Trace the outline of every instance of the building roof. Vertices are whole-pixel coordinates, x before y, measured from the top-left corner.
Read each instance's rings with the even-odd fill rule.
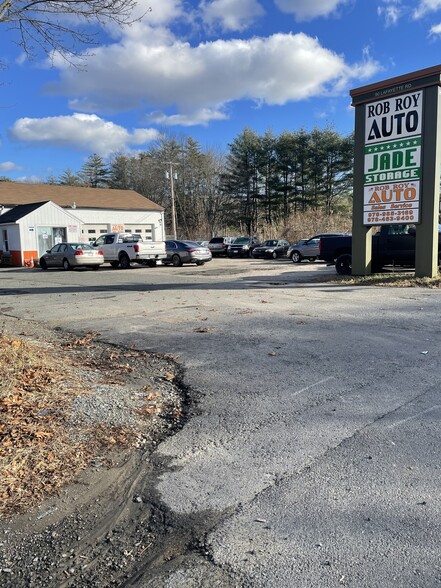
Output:
[[[30,184],[0,181],[0,204],[8,208],[20,205],[39,203],[49,200],[64,208],[86,208],[99,209],[122,210],[163,211],[164,208],[132,190],[120,190],[44,184]]]
[[[0,216],[0,224],[9,224],[14,223],[23,218],[35,210],[47,203],[45,202],[38,202],[38,203],[19,205],[8,211]]]

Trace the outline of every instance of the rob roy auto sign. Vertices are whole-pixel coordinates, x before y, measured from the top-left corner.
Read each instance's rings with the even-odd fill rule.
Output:
[[[422,113],[423,90],[413,92],[366,104],[365,122],[364,173],[364,202],[363,225],[375,225],[401,223],[419,223],[420,202]]]

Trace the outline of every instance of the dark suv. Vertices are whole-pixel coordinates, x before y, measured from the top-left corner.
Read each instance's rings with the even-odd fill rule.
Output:
[[[208,247],[211,252],[213,257],[217,255],[227,255],[228,246],[235,240],[231,237],[214,237],[208,242]]]
[[[237,237],[234,241],[228,248],[227,254],[229,258],[236,257],[251,257],[252,252],[254,248],[261,244],[257,237]]]

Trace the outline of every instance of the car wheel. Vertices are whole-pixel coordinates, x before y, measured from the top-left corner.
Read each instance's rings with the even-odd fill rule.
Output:
[[[342,254],[337,257],[335,264],[336,270],[339,275],[351,275],[352,271],[352,259],[350,254]]]
[[[47,270],[48,268],[47,264],[44,258],[41,258],[39,262],[40,268],[43,270]]]
[[[276,252],[274,251],[272,254],[272,258],[275,259],[277,259],[278,256]]]
[[[172,262],[173,266],[178,267],[179,267],[183,265],[183,263],[179,255],[178,254],[174,254],[172,258]]]
[[[67,271],[71,270],[71,266],[68,260],[66,259],[67,258],[63,259],[62,265],[64,270]]]
[[[119,261],[111,261],[110,263],[111,267],[116,269],[117,268],[118,268],[120,264]]]
[[[130,260],[127,254],[122,254],[120,257],[119,262],[121,269],[129,269],[131,266]]]
[[[302,259],[302,258],[301,254],[297,251],[294,251],[291,256],[291,259],[293,263],[301,263]]]

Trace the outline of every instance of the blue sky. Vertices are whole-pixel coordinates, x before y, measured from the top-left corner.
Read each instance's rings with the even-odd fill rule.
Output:
[[[82,68],[75,68],[55,54],[52,67],[43,54],[29,61],[23,54],[6,24],[0,22],[0,55],[5,67],[0,70],[0,174],[17,181],[42,181],[69,168],[77,172],[91,153],[99,153],[106,161],[115,153],[135,154],[144,150],[163,133],[179,136],[188,135],[199,141],[202,148],[226,151],[228,145],[246,126],[260,133],[331,126],[344,135],[353,131],[354,110],[350,105],[349,91],[354,88],[441,63],[441,0],[142,0],[136,9],[145,17],[130,27],[121,29],[109,25],[98,32],[100,42]]]

